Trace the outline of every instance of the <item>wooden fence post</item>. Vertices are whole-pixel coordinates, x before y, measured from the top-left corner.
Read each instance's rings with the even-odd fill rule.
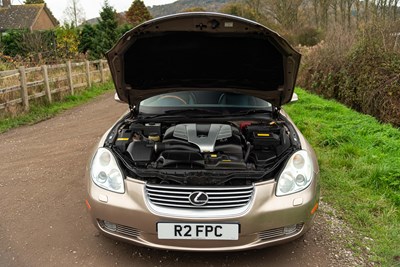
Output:
[[[47,97],[49,103],[52,103],[52,99],[50,87],[49,82],[48,72],[48,68],[47,65],[43,65],[42,67],[44,83],[45,89],[45,93]]]
[[[27,87],[27,80],[26,75],[25,68],[26,67],[23,66],[19,67],[20,78],[21,90],[21,97],[24,110],[25,111],[29,111],[29,101]]]
[[[87,59],[86,62],[86,71],[87,85],[89,89],[91,86],[91,78],[90,67],[90,63]]]
[[[105,81],[104,72],[103,61],[101,60],[99,61],[100,63],[99,67],[100,71],[101,79],[101,83],[104,83]]]
[[[71,61],[67,61],[66,66],[67,66],[68,80],[69,88],[70,86],[71,95],[74,95],[74,89],[72,73],[72,68]]]

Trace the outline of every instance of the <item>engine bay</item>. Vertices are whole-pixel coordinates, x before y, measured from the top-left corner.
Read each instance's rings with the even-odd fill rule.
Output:
[[[147,180],[152,177],[166,181],[169,173],[175,182],[188,184],[194,184],[193,181],[208,180],[214,184],[216,180],[221,181],[229,180],[236,175],[250,180],[271,178],[274,172],[299,145],[295,131],[290,124],[284,121],[271,120],[265,121],[239,121],[195,123],[187,122],[157,122],[135,121],[124,123],[117,129],[115,137],[111,147],[126,167],[137,176]]]

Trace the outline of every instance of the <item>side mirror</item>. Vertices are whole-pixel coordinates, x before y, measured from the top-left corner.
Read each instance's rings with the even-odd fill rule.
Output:
[[[295,102],[299,100],[298,95],[295,93],[293,93],[292,97],[290,102],[293,103],[291,102]]]
[[[122,100],[121,101],[117,93],[115,93],[114,98],[115,101],[119,103],[124,103]]]

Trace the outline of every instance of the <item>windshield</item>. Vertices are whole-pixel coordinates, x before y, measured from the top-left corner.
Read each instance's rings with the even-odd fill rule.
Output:
[[[183,92],[178,92],[163,94],[151,97],[142,101],[139,107],[139,112],[143,114],[162,114],[167,112],[170,110],[205,109],[211,111],[220,112],[223,114],[232,114],[241,111],[248,111],[256,109],[272,110],[272,105],[267,101],[251,96],[239,94],[214,91],[185,91]]]

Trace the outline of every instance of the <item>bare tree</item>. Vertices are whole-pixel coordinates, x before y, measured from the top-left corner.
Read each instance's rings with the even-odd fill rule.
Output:
[[[262,1],[260,0],[244,0],[245,3],[253,14],[254,14],[256,22],[257,21],[259,21],[260,17]]]
[[[269,12],[268,13],[272,15],[274,19],[286,29],[291,30],[298,24],[298,19],[301,5],[303,4],[304,0],[265,0],[265,4]]]
[[[400,18],[399,14],[400,10],[400,0],[241,0],[247,10],[251,11],[255,19],[265,23],[271,23],[281,27],[289,32],[295,33],[296,30],[305,27],[314,27],[324,32],[334,25],[340,25],[344,29],[351,31],[358,29],[364,25],[381,21],[392,22],[398,22]]]
[[[67,8],[64,10],[65,22],[71,24],[75,27],[76,27],[85,21],[85,13],[81,5],[79,0],[69,0]]]
[[[314,17],[316,27],[319,27],[320,26],[320,22],[319,5],[319,0],[313,0],[312,5],[313,5]]]
[[[364,8],[365,10],[365,21],[367,21],[371,18],[367,17],[371,14],[373,15],[373,19],[378,19],[386,21],[396,21],[397,19],[397,14],[399,10],[399,6],[400,2],[399,0],[364,0],[365,2]]]
[[[356,10],[356,27],[359,28],[360,16],[361,9],[360,6],[361,6],[360,1],[356,0],[355,2]]]
[[[331,8],[332,6],[334,17],[334,19],[335,25],[338,21],[338,0],[332,0],[331,3]]]
[[[380,14],[384,21],[386,19],[387,11],[387,0],[380,0],[379,3],[380,10]]]
[[[325,29],[327,29],[329,20],[329,9],[331,0],[320,0],[320,12],[322,27]]]
[[[399,0],[394,0],[393,11],[393,20],[396,21],[397,19],[397,14],[398,10]]]
[[[340,10],[341,24],[343,28],[345,27],[346,19],[346,14],[345,1],[347,0],[340,0],[339,4]]]
[[[369,0],[365,0],[364,3],[364,22],[366,23],[369,19]]]
[[[352,7],[355,1],[359,1],[357,0],[346,0],[346,9],[347,21],[347,25],[350,31],[351,27],[351,23],[352,11]]]

